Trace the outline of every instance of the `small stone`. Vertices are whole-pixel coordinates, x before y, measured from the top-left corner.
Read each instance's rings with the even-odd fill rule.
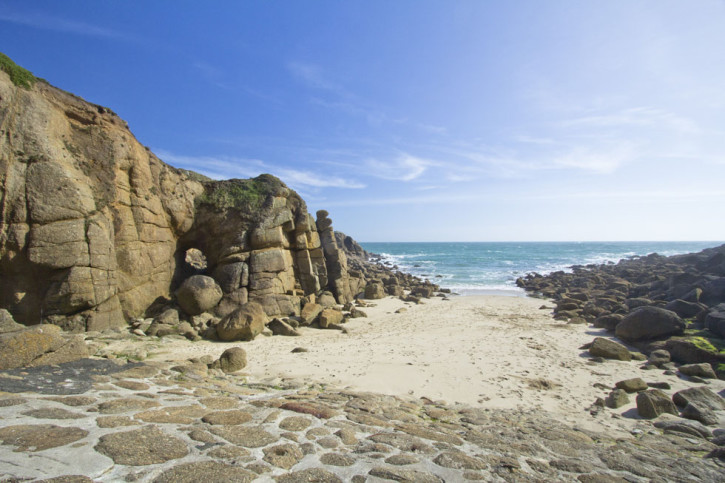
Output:
[[[669,383],[665,382],[649,382],[647,383],[648,387],[653,388],[666,390],[670,390],[671,389],[671,385]]]
[[[483,462],[462,452],[443,452],[433,460],[435,464],[443,467],[457,469],[481,470],[486,468],[486,464]]]
[[[252,420],[252,416],[250,413],[240,410],[229,410],[225,411],[218,411],[206,414],[201,420],[207,423],[214,425],[237,425],[246,423]]]
[[[127,416],[101,416],[96,419],[96,423],[99,428],[112,428],[128,426],[133,426],[140,425],[141,423],[133,420]]]
[[[649,363],[657,367],[659,367],[671,361],[671,355],[669,351],[662,349],[652,351],[648,359]]]
[[[296,347],[290,352],[295,353],[303,353],[308,352],[308,349],[307,349],[303,347]]]
[[[263,451],[265,456],[264,456],[263,460],[275,466],[285,469],[289,469],[300,461],[304,455],[298,446],[293,444],[287,443],[265,448]]]
[[[56,419],[60,420],[69,419],[80,419],[88,416],[73,412],[60,408],[42,408],[25,411],[21,414],[39,419]]]
[[[412,455],[402,453],[395,455],[391,456],[385,459],[385,462],[397,466],[403,466],[418,463],[419,459]]]
[[[209,429],[212,433],[225,439],[230,443],[249,448],[256,448],[266,446],[277,441],[279,437],[273,435],[260,427],[234,426],[230,427],[222,426],[213,426]]]
[[[183,464],[174,467],[161,473],[158,477],[154,479],[154,483],[195,483],[199,482],[212,483],[240,482],[244,483],[253,481],[257,475],[241,467],[214,461],[203,461]]]
[[[304,417],[293,416],[283,419],[279,424],[279,428],[288,431],[302,431],[308,428],[311,424],[311,420]]]
[[[161,463],[186,456],[188,452],[187,446],[181,439],[168,435],[155,426],[147,426],[136,430],[107,434],[101,437],[94,449],[100,453],[110,457],[116,464],[131,465],[135,466]]]
[[[344,445],[350,446],[358,443],[358,440],[355,435],[355,431],[350,429],[344,428],[339,430],[334,434],[340,438]]]
[[[356,461],[352,456],[335,453],[325,453],[320,458],[320,462],[325,465],[336,466],[341,466],[341,467],[353,465]]]
[[[123,388],[135,391],[147,391],[150,387],[149,385],[138,381],[121,380],[121,381],[114,382],[114,385]]]
[[[98,405],[98,409],[101,414],[108,414],[121,413],[131,411],[148,409],[160,406],[160,403],[146,399],[134,398],[122,398],[118,399],[114,399],[103,402]]]
[[[224,351],[218,360],[212,363],[209,367],[212,369],[220,369],[226,373],[231,373],[236,372],[246,367],[247,361],[246,352],[240,347],[232,347]]]
[[[324,448],[329,449],[333,449],[338,447],[340,442],[338,438],[333,437],[329,436],[330,437],[325,437],[321,438],[316,441],[318,445]]]
[[[342,480],[333,473],[321,468],[310,468],[303,470],[289,473],[276,477],[277,483],[297,483],[304,482],[327,483],[342,483]]]
[[[200,442],[205,443],[215,443],[219,441],[208,432],[200,429],[194,429],[188,433],[190,439]]]
[[[443,480],[437,476],[430,473],[397,467],[375,467],[369,471],[369,475],[380,478],[402,482],[431,483],[441,483]]]
[[[237,460],[250,458],[250,452],[243,448],[237,446],[231,445],[222,445],[224,446],[217,447],[207,452],[206,455],[213,458]]]
[[[76,442],[88,435],[88,431],[79,428],[71,427],[61,427],[53,425],[43,424],[45,425],[20,425],[8,426],[0,428],[0,442],[4,445],[16,446],[15,452],[35,452],[66,445]]]

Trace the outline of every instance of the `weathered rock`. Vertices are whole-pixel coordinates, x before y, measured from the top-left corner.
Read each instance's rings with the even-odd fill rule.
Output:
[[[211,432],[225,439],[231,443],[237,445],[247,448],[257,448],[266,446],[277,441],[280,439],[260,427],[240,426],[229,427],[221,426],[215,426],[210,428]]]
[[[13,331],[0,334],[0,369],[11,369],[21,367],[63,363],[78,360],[88,356],[88,351],[82,336],[63,337],[60,327],[53,325],[44,324],[30,327],[25,327],[21,330]]]
[[[615,385],[618,389],[622,389],[628,393],[633,393],[641,391],[647,390],[649,386],[643,379],[639,378],[633,378],[617,382]]]
[[[725,338],[725,307],[723,304],[719,304],[715,309],[708,313],[705,319],[705,328],[709,329],[720,337]]]
[[[156,464],[183,457],[188,454],[187,446],[181,439],[173,437],[162,431],[157,426],[148,426],[136,430],[107,434],[101,437],[94,449],[100,453],[110,457],[116,464],[131,465],[136,466]]]
[[[710,409],[691,402],[686,405],[682,412],[682,417],[700,422],[705,425],[715,425],[719,423],[719,419],[715,413]]]
[[[280,483],[296,483],[303,482],[326,483],[342,483],[343,480],[330,471],[320,468],[310,468],[308,469],[302,470],[285,474],[277,477],[276,481]]]
[[[653,419],[665,413],[677,415],[678,413],[674,404],[667,395],[660,390],[656,389],[651,389],[639,393],[636,398],[637,408],[639,415],[646,419]]]
[[[304,455],[297,445],[287,443],[264,448],[264,461],[265,461],[275,466],[285,469],[289,469],[300,461]]]
[[[441,483],[443,480],[439,477],[433,474],[416,470],[402,468],[389,466],[385,467],[375,467],[369,471],[368,475],[387,480],[392,480],[405,483]]]
[[[675,313],[658,307],[649,306],[645,307],[641,307],[626,315],[617,326],[615,332],[616,336],[623,339],[636,341],[639,340],[659,338],[680,334],[684,331],[685,325],[683,320]]]
[[[216,333],[220,340],[225,341],[233,341],[237,340],[248,341],[254,339],[264,329],[267,316],[262,307],[255,302],[249,302],[225,317],[216,325]]]
[[[372,280],[365,286],[365,290],[364,297],[367,299],[381,299],[385,297],[385,288],[383,283],[379,280]]]
[[[626,391],[622,389],[616,389],[611,391],[609,395],[605,398],[605,405],[610,408],[615,409],[630,403],[629,402],[629,398]]]
[[[243,424],[252,420],[252,415],[246,411],[240,410],[228,410],[224,411],[217,411],[206,414],[201,420],[212,425],[222,425],[227,426]]]
[[[594,339],[591,347],[589,348],[589,352],[592,356],[625,361],[631,361],[631,355],[628,349],[623,345],[605,338],[598,337]]]
[[[607,315],[602,315],[596,318],[593,323],[594,327],[603,328],[609,331],[614,331],[617,325],[622,321],[623,315],[619,314],[605,314]]]
[[[677,299],[666,304],[664,308],[673,312],[682,318],[689,318],[694,317],[707,308],[704,304],[689,302],[681,299]]]
[[[319,315],[324,309],[322,305],[315,303],[307,303],[302,309],[300,316],[302,324],[309,325],[315,321]]]
[[[3,445],[9,445],[17,447],[14,451],[19,452],[31,451],[35,452],[66,445],[73,443],[89,435],[88,431],[74,427],[61,427],[53,425],[45,424],[43,425],[19,425],[7,426],[0,428],[0,440]]]
[[[247,366],[247,362],[246,351],[240,347],[232,347],[224,351],[218,360],[213,362],[210,366],[211,369],[220,369],[226,373],[232,373],[240,370]]]
[[[318,320],[320,328],[327,328],[332,325],[336,325],[341,323],[343,319],[343,316],[341,311],[332,308],[328,308],[323,310],[320,314]]]
[[[710,363],[701,363],[699,364],[692,364],[684,365],[679,367],[679,371],[683,374],[689,376],[693,376],[703,378],[717,379],[717,376],[712,367]]]
[[[673,395],[673,400],[676,405],[681,407],[685,407],[690,403],[694,403],[701,407],[707,408],[714,411],[721,410],[725,410],[725,399],[706,387],[701,386],[681,390]]]
[[[11,332],[15,332],[26,328],[26,326],[19,324],[15,321],[10,313],[5,309],[0,309],[0,334]]]
[[[648,358],[648,362],[653,365],[659,367],[670,362],[672,357],[668,351],[663,349],[658,349],[660,350],[655,350],[651,352]]]
[[[176,293],[176,297],[180,307],[189,315],[197,315],[212,310],[219,302],[223,295],[222,289],[217,284],[213,278],[202,275],[195,275],[185,280]]]
[[[670,420],[658,421],[654,423],[655,427],[662,429],[667,432],[673,432],[682,433],[701,438],[708,439],[713,436],[712,432],[706,427],[697,421],[678,419]]]
[[[300,336],[301,334],[291,326],[285,322],[277,318],[275,318],[266,326],[271,330],[274,335],[289,336]]]
[[[241,467],[214,461],[202,461],[178,465],[170,469],[166,470],[153,480],[156,483],[196,483],[202,481],[212,483],[226,483],[231,481],[244,483],[253,481],[257,475]]]

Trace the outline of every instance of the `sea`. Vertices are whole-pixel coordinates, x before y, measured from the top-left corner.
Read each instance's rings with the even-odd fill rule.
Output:
[[[532,272],[547,274],[558,270],[571,271],[572,265],[615,263],[622,259],[656,253],[666,256],[700,251],[724,243],[711,241],[707,242],[439,242],[372,242],[360,243],[366,251],[382,256],[381,263],[390,267],[397,266],[399,270],[428,280],[461,295],[494,294],[498,295],[525,296],[525,292],[514,285],[516,279]]]

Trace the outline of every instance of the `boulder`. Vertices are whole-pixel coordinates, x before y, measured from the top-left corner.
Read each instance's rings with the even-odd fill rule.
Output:
[[[651,352],[648,358],[648,362],[653,365],[659,367],[670,362],[671,361],[671,357],[670,353],[666,350],[662,349],[658,349]]]
[[[674,312],[654,306],[641,307],[626,315],[618,325],[615,330],[616,336],[623,339],[635,341],[649,339],[662,338],[683,333],[685,326],[684,321]]]
[[[684,365],[679,368],[679,371],[683,374],[687,376],[693,376],[702,378],[717,379],[717,376],[710,363],[700,363],[698,364],[692,364]]]
[[[652,389],[638,393],[636,399],[637,409],[640,416],[646,419],[653,419],[665,413],[676,415],[678,415],[677,409],[675,405],[665,393],[658,389]]]
[[[202,251],[198,249],[194,248],[190,248],[185,252],[185,256],[184,260],[187,266],[193,271],[198,273],[202,273],[207,267],[207,260]]]
[[[246,367],[247,361],[246,352],[241,347],[233,347],[225,350],[221,355],[219,359],[210,364],[209,368],[214,369],[220,369],[226,373],[230,373],[238,371]]]
[[[672,420],[668,420],[658,421],[654,423],[654,426],[668,433],[682,433],[682,434],[696,437],[706,439],[712,438],[713,434],[709,429],[702,424],[696,421],[679,419]]]
[[[194,275],[186,280],[177,291],[176,295],[179,306],[189,315],[198,315],[204,312],[211,311],[219,302],[223,295],[222,290],[212,277],[201,275]]]
[[[365,299],[381,299],[385,297],[385,288],[382,282],[378,280],[371,280],[365,287],[364,295]]]
[[[313,323],[317,318],[324,308],[322,305],[312,302],[308,302],[301,310],[300,318],[303,325],[309,325]]]
[[[289,336],[300,336],[301,334],[297,331],[290,325],[283,321],[277,318],[275,318],[267,325],[274,335]]]
[[[681,390],[673,395],[673,400],[676,405],[681,407],[685,407],[690,403],[694,403],[701,407],[707,408],[714,411],[725,410],[725,399],[704,386],[699,386]]]
[[[318,321],[320,328],[327,328],[331,325],[337,325],[341,323],[343,319],[343,315],[341,311],[329,308],[325,309],[320,313]]]
[[[639,378],[632,378],[626,380],[620,381],[615,384],[616,387],[625,391],[628,393],[633,393],[641,391],[647,390],[649,386],[647,384],[643,379]]]
[[[605,400],[605,405],[610,408],[615,409],[625,405],[629,404],[629,398],[626,391],[622,389],[614,389],[610,393]]]
[[[88,356],[89,354],[82,336],[64,337],[59,326],[43,324],[25,328],[15,331],[0,334],[0,370],[11,369],[22,367],[55,364],[77,360]]]
[[[605,314],[607,315],[602,315],[596,318],[593,323],[594,327],[603,328],[609,331],[615,331],[616,327],[621,321],[623,317],[621,314]]]
[[[255,302],[250,302],[224,317],[216,326],[216,332],[219,340],[226,341],[235,341],[239,340],[248,341],[253,339],[265,329],[265,324],[267,317],[261,305]]]
[[[720,304],[707,314],[705,318],[705,327],[720,337],[725,338],[725,304]]]
[[[589,351],[590,354],[595,357],[602,357],[608,359],[612,359],[624,361],[631,361],[631,355],[628,349],[623,345],[605,338],[597,337],[593,341]]]
[[[430,298],[435,291],[436,287],[429,285],[421,285],[414,287],[411,291],[411,295],[426,298]]]
[[[677,299],[666,304],[664,308],[671,311],[675,313],[679,316],[683,318],[689,318],[694,317],[702,311],[707,308],[707,307],[702,304],[690,302],[681,299]]]
[[[334,295],[330,291],[321,292],[317,298],[317,302],[325,308],[336,306],[337,302]]]
[[[696,403],[688,403],[683,410],[681,416],[685,418],[697,421],[707,426],[717,425],[719,423],[719,419],[715,413],[709,408],[701,406]]]

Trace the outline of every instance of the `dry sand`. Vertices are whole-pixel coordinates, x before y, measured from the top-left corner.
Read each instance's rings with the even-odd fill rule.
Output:
[[[241,345],[246,351],[249,362],[244,371],[250,380],[271,383],[290,379],[305,383],[322,383],[345,389],[463,403],[486,408],[513,408],[550,411],[554,417],[592,429],[631,429],[637,422],[633,395],[630,405],[592,417],[588,410],[597,397],[605,397],[617,381],[634,377],[671,383],[673,391],[693,385],[673,375],[664,375],[662,370],[642,371],[640,362],[607,361],[602,363],[591,362],[587,352],[578,348],[605,332],[585,325],[573,325],[553,320],[550,309],[541,309],[547,302],[536,298],[497,296],[468,296],[426,300],[423,305],[413,305],[392,297],[372,302],[375,306],[363,308],[369,317],[350,320],[346,325],[349,332],[301,328],[302,337],[257,337],[255,341],[231,343],[164,341],[154,351],[150,359],[181,360],[208,354],[216,358],[228,347]],[[725,381],[713,381],[711,388],[717,392],[725,388]],[[309,352],[291,353],[294,347],[305,347]],[[394,311],[404,307],[406,312],[398,314]]]

